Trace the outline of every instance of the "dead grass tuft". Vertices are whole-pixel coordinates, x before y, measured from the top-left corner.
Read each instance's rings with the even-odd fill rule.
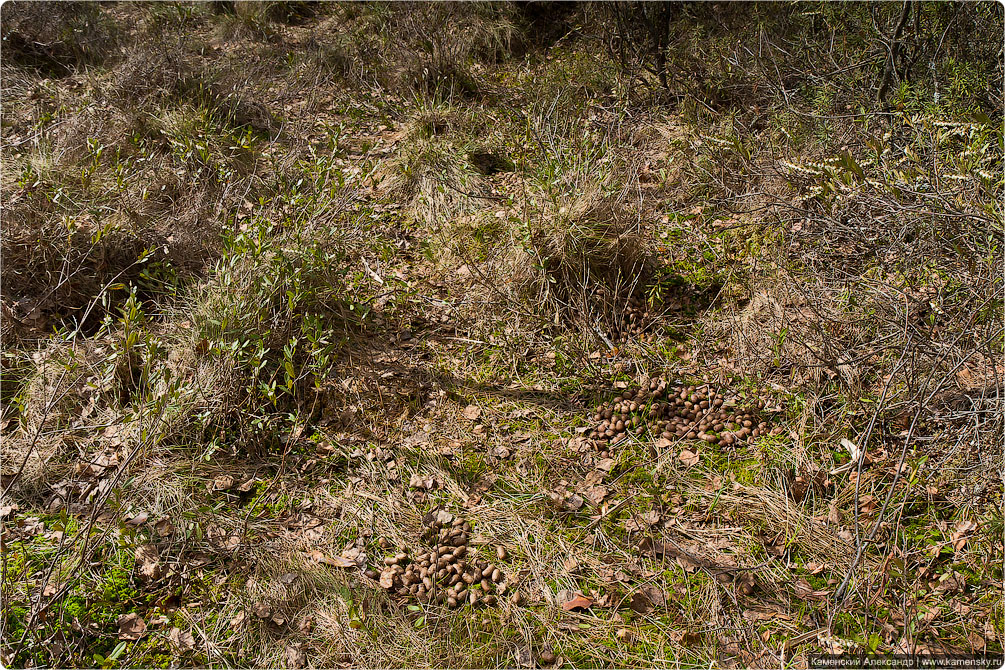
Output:
[[[15,400],[20,409],[21,426],[3,439],[3,463],[4,487],[28,500],[47,492],[49,485],[66,475],[72,464],[64,457],[86,447],[87,440],[72,434],[72,426],[93,421],[98,424],[114,420],[114,413],[102,411],[95,401],[94,382],[104,376],[101,355],[92,344],[77,345],[56,344],[33,355],[34,372],[28,376]]]
[[[752,521],[754,525],[763,524],[767,536],[784,538],[784,544],[797,546],[802,554],[822,563],[839,566],[847,566],[854,555],[855,545],[838,537],[833,530],[814,520],[802,510],[783,493],[761,486],[755,487],[736,484],[730,491],[721,494],[720,499],[737,517]],[[708,491],[703,495],[708,498]]]
[[[521,38],[515,22],[514,9],[507,5],[469,5],[458,13],[457,8],[432,4],[423,4],[392,12],[388,18],[388,27],[392,30],[394,48],[391,55],[389,83],[393,89],[415,92],[442,99],[474,97],[481,88],[471,63],[498,61],[508,56]],[[429,39],[415,40],[415,35],[427,35]]]
[[[50,76],[64,77],[82,66],[101,63],[106,57],[117,52],[118,33],[111,17],[89,2],[63,2],[54,4],[27,2],[7,2],[2,10],[3,34],[3,56],[22,65],[36,68]]]
[[[464,154],[447,141],[417,138],[413,140],[405,140],[396,157],[379,170],[376,176],[380,189],[387,197],[399,200],[424,224],[434,229],[482,206],[478,199],[487,189],[482,175],[469,164]],[[421,129],[421,123],[415,127]]]
[[[652,275],[653,261],[647,250],[640,216],[626,207],[624,195],[604,196],[596,189],[580,195],[566,205],[543,211],[533,224],[530,240],[534,253],[538,257],[542,273],[537,279],[536,288],[543,301],[553,299],[565,307],[585,316],[616,309],[622,300],[638,293]]]

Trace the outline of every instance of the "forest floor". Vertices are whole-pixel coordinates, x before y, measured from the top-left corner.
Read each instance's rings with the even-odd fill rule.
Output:
[[[792,10],[788,32],[757,57],[736,40],[754,8],[701,7],[677,71],[705,72],[677,82],[691,93],[668,97],[646,70],[621,68],[574,4],[542,12],[511,6],[242,4],[235,15],[188,3],[66,5],[41,17],[6,2],[2,97],[3,576],[2,661],[12,667],[496,667],[805,666],[811,654],[1002,653],[1003,329],[1002,126],[971,100],[994,81],[979,63],[961,63],[936,102],[905,82],[882,107],[851,68],[868,44],[800,41],[819,21],[851,21],[854,9]],[[798,80],[799,46],[833,62]]]

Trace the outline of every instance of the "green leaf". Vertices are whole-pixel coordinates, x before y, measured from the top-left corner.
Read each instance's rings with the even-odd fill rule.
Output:
[[[975,121],[983,125],[991,125],[991,119],[984,113],[979,111],[975,111],[971,113],[971,114]]]
[[[841,157],[841,163],[846,169],[856,175],[860,180],[864,180],[864,172],[860,165],[854,159],[850,152],[845,152]]]
[[[107,658],[109,660],[116,660],[124,653],[128,646],[126,642],[122,641],[115,647],[111,653]]]

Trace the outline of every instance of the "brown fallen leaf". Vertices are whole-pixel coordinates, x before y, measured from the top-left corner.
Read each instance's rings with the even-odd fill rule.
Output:
[[[792,585],[795,591],[797,596],[803,599],[814,600],[819,600],[826,599],[830,594],[830,590],[814,590],[805,578],[800,578]]]
[[[518,667],[533,668],[535,664],[532,652],[528,646],[523,645],[517,647],[515,654]]]
[[[272,616],[272,610],[271,606],[265,603],[256,603],[253,607],[253,612],[255,616],[261,619],[270,619]]]
[[[663,556],[667,553],[665,545],[655,541],[649,537],[644,537],[639,544],[639,551],[648,556],[659,558]]]
[[[138,547],[135,551],[134,557],[137,564],[140,576],[146,580],[154,580],[159,579],[162,573],[161,567],[159,561],[159,554],[155,545],[151,544],[145,544]]]
[[[577,494],[573,494],[566,498],[564,502],[566,509],[575,512],[582,508],[585,503],[584,499]]]
[[[653,447],[658,453],[662,453],[674,444],[672,441],[666,438],[660,437],[653,443]]]
[[[581,594],[576,594],[573,598],[561,604],[561,608],[565,611],[583,610],[588,608],[593,604],[593,600]]]
[[[118,638],[121,640],[137,640],[142,637],[146,630],[146,624],[139,614],[133,613],[128,613],[118,617],[117,622],[119,629]]]
[[[319,550],[312,550],[310,554],[311,558],[316,562],[322,564],[340,568],[348,568],[357,567],[357,562],[343,556],[338,556],[332,557],[327,555]]]
[[[285,649],[283,658],[285,668],[296,669],[305,667],[306,663],[306,655],[301,644],[289,644]]]
[[[381,587],[388,590],[392,589],[394,585],[395,571],[390,568],[386,568],[381,573],[379,583]]]
[[[597,469],[604,472],[609,472],[613,469],[616,464],[616,460],[609,458],[605,458],[598,461],[596,465]]]
[[[661,519],[660,513],[655,510],[651,510],[645,513],[640,516],[640,519],[646,524],[650,526],[657,524]]]
[[[195,646],[195,639],[191,632],[183,631],[177,627],[173,627],[169,632],[168,637],[172,647],[176,653],[183,653],[192,650]]]
[[[481,415],[482,411],[478,406],[474,405],[468,405],[463,411],[463,416],[469,420],[474,421],[478,419]]]
[[[645,585],[640,588],[640,591],[645,594],[654,607],[663,607],[667,601],[664,592],[659,587],[649,584],[651,585]]]
[[[632,595],[629,601],[629,608],[639,614],[643,614],[647,613],[653,609],[654,605],[645,593],[638,591]]]
[[[418,473],[415,473],[411,475],[409,482],[409,487],[430,490],[436,486],[436,481],[432,476],[424,477]]]
[[[214,491],[228,490],[235,485],[235,478],[230,475],[221,475],[213,480],[210,488]]]
[[[978,524],[969,520],[964,520],[957,523],[951,536],[951,540],[955,551],[959,551],[963,549],[967,541],[967,535],[978,528]]]
[[[163,538],[171,535],[174,531],[173,525],[169,519],[164,518],[157,521],[154,525],[154,529],[158,536]]]
[[[598,505],[603,502],[604,498],[609,494],[609,489],[605,486],[599,485],[588,488],[584,492],[586,498],[590,500],[594,505]]]
[[[683,449],[679,455],[680,462],[687,468],[697,465],[700,459],[699,455],[687,449]]]
[[[125,521],[126,525],[134,526],[138,526],[144,524],[149,517],[149,512],[144,511]]]
[[[697,644],[701,641],[701,634],[694,631],[687,631],[680,633],[675,641],[684,646],[693,646]]]

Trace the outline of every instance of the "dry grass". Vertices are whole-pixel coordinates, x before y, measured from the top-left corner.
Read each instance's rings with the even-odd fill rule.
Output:
[[[470,5],[459,11],[445,6],[421,5],[410,11],[389,12],[385,29],[391,37],[392,62],[388,68],[391,86],[403,90],[412,90],[443,99],[464,98],[478,93],[479,85],[471,68],[472,61],[491,62],[506,58],[512,51],[519,34],[514,23],[514,8],[504,5]],[[427,35],[429,39],[415,40],[416,35]]]
[[[552,291],[559,302],[578,310],[587,310],[594,301],[593,291],[601,287],[616,299],[639,293],[651,277],[653,261],[647,250],[639,213],[627,210],[624,194],[604,197],[596,191],[585,191],[567,206],[561,205],[557,211],[541,211],[540,221],[531,232],[532,247],[543,268],[544,276],[539,289],[542,299],[547,301]]]
[[[927,78],[903,84],[897,113],[832,92],[834,82],[871,86],[868,43],[820,54],[818,35],[866,16],[837,6],[764,24],[768,41],[747,52],[733,40],[749,8],[684,8],[670,47],[680,96],[647,90],[659,77],[616,67],[595,8],[554,10],[567,35],[544,35],[537,9],[502,5],[254,5],[72,6],[48,15],[4,7],[3,148],[3,435],[4,601],[12,605],[0,621],[4,664],[133,666],[558,667],[803,664],[807,653],[844,649],[1000,650],[1000,592],[1002,340],[1001,147],[993,125],[961,116],[996,76],[963,57],[944,106],[930,104]],[[684,439],[664,441],[643,425],[615,445],[588,441],[594,407],[650,377],[713,383],[745,400],[763,398],[780,432],[727,449]],[[390,592],[362,573],[389,554],[422,546],[423,517],[441,507],[472,524],[470,551],[497,560],[507,586],[499,605],[445,609]],[[142,616],[148,628],[138,641],[118,629],[122,614]],[[819,74],[803,78],[790,52],[812,57]],[[572,592],[593,601],[580,612],[561,607]],[[980,11],[967,9],[958,20],[983,27]]]
[[[3,12],[5,54],[10,60],[29,67],[34,67],[53,76],[64,76],[79,66],[99,63],[115,52],[119,35],[106,15],[93,5],[83,2],[74,2],[51,6],[38,5],[31,3],[12,3]]]
[[[478,207],[477,200],[485,191],[484,180],[456,148],[433,139],[423,139],[410,134],[396,159],[385,164],[376,176],[380,189],[388,199],[401,202],[412,211],[420,223],[433,229],[450,222]]]

